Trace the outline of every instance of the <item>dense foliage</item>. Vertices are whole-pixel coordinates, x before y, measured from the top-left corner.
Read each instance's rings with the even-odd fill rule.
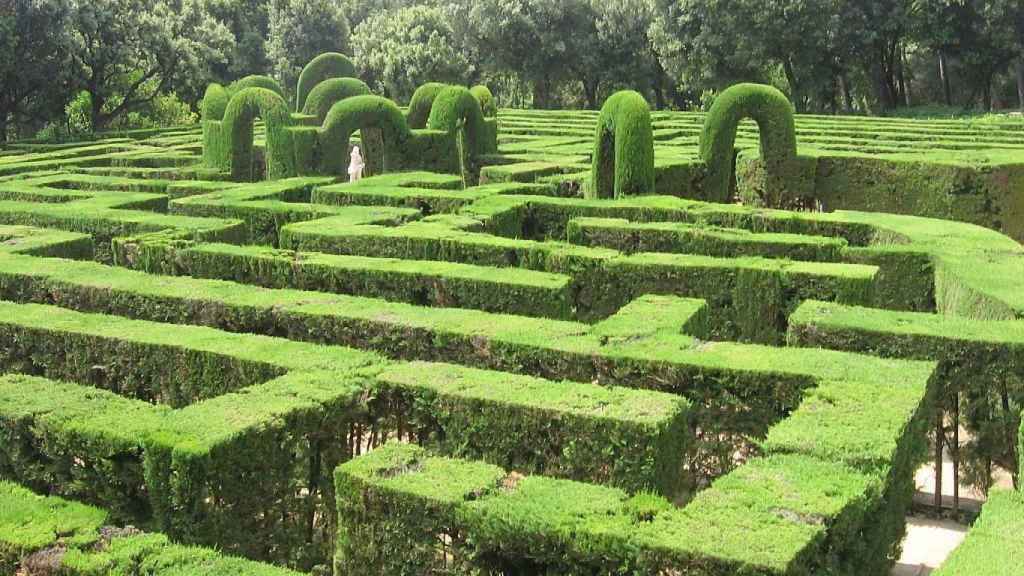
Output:
[[[615,91],[632,88],[659,108],[708,108],[720,91],[737,82],[763,82],[781,89],[800,111],[882,113],[912,107],[913,114],[950,115],[965,111],[1024,107],[1024,4],[1011,0],[784,0],[767,3],[755,0],[103,0],[8,0],[0,16],[0,138],[30,137],[49,124],[48,135],[85,130],[134,127],[190,118],[157,110],[161,98],[195,107],[207,82],[227,83],[250,74],[273,74],[292,98],[298,71],[315,55],[330,50],[352,55],[362,79],[377,93],[406,102],[414,88],[428,81],[490,86],[501,106],[548,108],[581,107],[596,109]],[[84,110],[87,121],[74,120]]]

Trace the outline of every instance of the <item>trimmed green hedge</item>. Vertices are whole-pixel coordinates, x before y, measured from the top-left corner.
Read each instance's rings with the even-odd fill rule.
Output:
[[[261,88],[272,91],[283,99],[285,98],[285,92],[276,80],[270,77],[263,75],[249,75],[230,84],[227,89],[232,96],[248,88]]]
[[[318,124],[323,124],[331,107],[337,102],[350,97],[371,94],[370,88],[361,80],[354,78],[332,78],[319,83],[309,93],[301,110],[305,114],[317,117]]]
[[[525,376],[467,368],[456,365],[414,362],[385,371],[378,378],[373,413],[398,415],[408,420],[419,443],[456,457],[478,459],[530,474],[540,474],[612,485],[631,491],[652,490],[674,498],[684,484],[684,455],[692,448],[688,428],[689,403],[684,398],[668,394],[569,382],[556,382]]]
[[[307,99],[314,90],[323,82],[327,80],[340,78],[355,79],[357,75],[355,66],[349,57],[343,54],[331,52],[318,55],[314,58],[304,67],[299,76],[296,88],[296,98],[295,111],[304,111],[307,107]]]
[[[136,529],[107,526],[107,514],[102,510],[52,497],[42,497],[9,482],[0,481],[0,569],[6,574],[15,574],[21,568],[33,574],[60,574],[66,576],[108,576],[116,574],[145,574],[149,576],[180,576],[201,574],[205,576],[300,576],[291,570],[222,555],[212,549],[194,548],[173,544],[164,535],[143,533]]]
[[[441,83],[426,83],[417,88],[410,101],[406,117],[408,125],[411,129],[422,129],[426,128],[437,95],[444,90],[450,87],[450,85]]]
[[[110,507],[117,518],[144,526],[151,522],[179,541],[220,546],[236,554],[307,568],[329,556],[334,524],[322,505],[333,498],[325,474],[350,454],[345,442],[316,442],[317,438],[345,438],[359,409],[361,395],[380,359],[369,353],[323,348],[276,339],[231,334],[190,326],[171,326],[79,313],[52,307],[3,303],[0,366],[5,370],[61,378],[112,391],[16,376],[0,385],[0,427],[5,438],[0,455],[1,474],[42,490],[50,490]],[[318,472],[308,466],[316,460],[326,467]]]
[[[655,188],[654,155],[653,135],[649,106],[641,94],[631,91],[620,91],[610,97],[603,106],[597,122],[590,187],[585,188],[586,198],[614,198],[652,194]]]
[[[319,163],[319,172],[326,175],[347,176],[349,139],[356,130],[371,128],[381,131],[383,141],[384,169],[389,170],[395,164],[401,164],[399,157],[407,155],[410,142],[414,136],[398,106],[388,99],[373,95],[352,96],[333,104],[326,116],[319,139],[320,154]]]
[[[935,572],[933,576],[1014,576],[1019,574],[1024,563],[1024,492],[997,489],[990,492],[979,519],[973,525],[964,541]]]
[[[260,117],[266,126],[265,171],[267,179],[275,179],[294,175],[298,173],[291,131],[289,129],[292,123],[290,112],[284,99],[277,93],[265,88],[244,88],[233,95],[225,111],[222,123],[223,136],[229,138],[231,155],[231,173],[234,180],[251,181],[259,178],[254,165],[253,142],[253,124],[256,117]]]
[[[771,86],[752,84],[739,84],[729,88],[717,96],[705,120],[700,139],[700,157],[707,166],[707,173],[703,186],[703,197],[709,201],[728,202],[732,196],[732,181],[734,170],[736,132],[740,121],[746,118],[754,118],[760,129],[761,151],[767,177],[764,188],[769,198],[780,198],[786,195],[786,190],[799,183],[794,181],[797,175],[794,166],[797,153],[793,106],[781,91]]]

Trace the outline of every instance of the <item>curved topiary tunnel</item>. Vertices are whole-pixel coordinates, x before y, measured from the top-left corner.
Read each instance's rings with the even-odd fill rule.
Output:
[[[268,76],[262,75],[250,75],[235,81],[228,86],[227,90],[230,96],[247,88],[263,88],[272,91],[284,99],[284,92],[279,83],[274,79]]]
[[[641,94],[633,91],[619,91],[606,101],[599,115],[595,138],[592,169],[592,184],[585,192],[586,198],[608,198],[652,194],[655,188],[653,131],[648,103]]]
[[[751,118],[758,124],[761,144],[761,154],[767,178],[765,191],[777,196],[777,192],[785,188],[790,169],[794,166],[797,152],[793,106],[782,92],[771,86],[756,84],[738,84],[727,89],[717,97],[705,120],[700,142],[700,157],[706,166],[707,172],[704,182],[704,199],[719,202],[729,202],[734,168],[736,134],[739,123],[746,118]]]
[[[397,149],[412,136],[405,117],[395,103],[383,97],[374,95],[364,95],[347,98],[335,103],[328,112],[320,134],[320,149],[334,152],[343,151],[347,153],[324,153],[320,160],[320,173],[326,175],[344,175],[346,171],[350,136],[357,130],[371,128],[380,130],[385,148],[385,155]]]
[[[319,124],[323,124],[328,112],[335,103],[349,97],[372,94],[370,88],[361,80],[354,78],[333,78],[323,81],[316,85],[309,93],[301,110],[303,114],[316,116]]]
[[[344,54],[329,52],[317,56],[304,67],[299,77],[296,89],[296,111],[304,110],[307,99],[312,91],[323,81],[334,78],[356,78],[355,64]]]
[[[406,116],[409,128],[414,129],[425,129],[429,118],[434,101],[438,94],[450,86],[442,83],[431,82],[422,85],[414,92],[409,104]]]
[[[280,95],[266,88],[246,88],[233,95],[224,113],[222,129],[222,137],[228,138],[232,178],[237,181],[246,181],[254,179],[253,168],[253,124],[256,117],[262,118],[266,127],[266,179],[270,180],[296,175],[296,170],[291,130],[291,114],[286,102]]]

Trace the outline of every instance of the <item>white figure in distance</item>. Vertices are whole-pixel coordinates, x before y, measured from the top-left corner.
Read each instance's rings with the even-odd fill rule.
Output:
[[[354,182],[360,180],[362,177],[365,166],[359,147],[355,145],[351,153],[350,160],[350,164],[348,168],[348,173],[350,178],[350,182]]]

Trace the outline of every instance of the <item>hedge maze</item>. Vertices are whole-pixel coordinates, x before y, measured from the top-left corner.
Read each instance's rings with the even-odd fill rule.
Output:
[[[7,574],[283,575],[504,574],[884,575],[895,560],[931,425],[954,393],[981,403],[997,389],[1024,389],[1024,246],[991,228],[1020,233],[1021,178],[1015,165],[962,166],[933,159],[936,148],[960,146],[992,160],[1024,146],[1024,137],[1010,131],[863,119],[795,117],[778,94],[754,85],[723,95],[709,116],[651,113],[638,94],[622,93],[597,113],[497,111],[487,89],[424,85],[407,109],[370,93],[339,54],[311,62],[291,99],[269,79],[253,78],[207,91],[202,127],[136,133],[70,145],[15,143],[0,158],[0,565]],[[1015,549],[998,539],[1024,509],[1017,494],[997,495],[953,565],[1008,561]],[[847,204],[968,220],[989,226],[881,212],[776,210],[756,204],[807,196],[830,207]],[[353,183],[339,180],[355,133],[379,175]],[[885,194],[917,177],[928,182],[896,199]]]

